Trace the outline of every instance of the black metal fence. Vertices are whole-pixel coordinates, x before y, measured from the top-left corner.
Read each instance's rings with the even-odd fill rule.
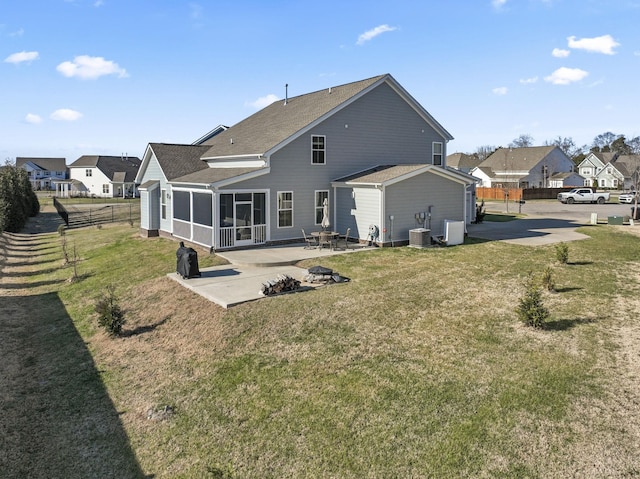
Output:
[[[73,203],[70,201],[64,204],[54,197],[53,203],[58,213],[69,228],[74,228],[108,223],[125,222],[132,224],[140,222],[140,208],[139,201],[126,201],[116,202],[112,204],[105,204],[102,202],[89,202]]]

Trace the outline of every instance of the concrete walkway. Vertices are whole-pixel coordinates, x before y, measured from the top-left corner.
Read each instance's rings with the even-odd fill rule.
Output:
[[[586,225],[576,221],[532,216],[526,218],[505,222],[486,222],[479,224],[472,224],[467,227],[469,236],[494,241],[503,241],[508,243],[529,246],[539,246],[564,242],[588,239],[587,235],[575,232],[576,228]]]

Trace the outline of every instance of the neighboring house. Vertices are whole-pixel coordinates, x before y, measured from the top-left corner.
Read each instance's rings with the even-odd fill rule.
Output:
[[[200,145],[209,140],[218,134],[228,129],[228,127],[223,125],[218,125],[218,126],[208,132],[204,135],[202,136],[192,143],[192,145]]]
[[[16,157],[16,167],[25,169],[28,173],[30,181],[34,190],[41,190],[50,191],[55,189],[55,181],[68,179],[68,171],[65,158],[48,158],[26,157]]]
[[[593,187],[598,175],[604,168],[606,164],[612,161],[617,157],[617,153],[610,153],[590,152],[580,163],[577,167],[578,173],[584,178],[584,182],[582,186]]]
[[[448,154],[446,161],[447,167],[456,169],[465,173],[470,173],[472,169],[476,168],[480,165],[481,161],[477,156],[463,153],[454,153],[449,155]]]
[[[303,228],[307,233],[321,229],[324,199],[329,201],[330,229],[344,233],[349,227],[353,237],[366,242],[372,229],[379,231],[376,240],[379,244],[408,242],[410,229],[417,227],[416,215],[429,210],[433,236],[442,234],[445,219],[472,222],[475,212],[474,177],[446,168],[446,145],[453,137],[389,74],[277,101],[235,125],[198,144],[182,145],[151,143],[147,146],[137,178],[141,199],[141,233],[147,236],[168,235],[215,249],[301,241]]]
[[[140,159],[136,157],[120,156],[83,155],[70,165],[70,181],[59,185],[58,196],[85,196],[108,197],[134,197],[138,195],[135,182],[135,178],[141,163]]]
[[[575,172],[563,172],[554,174],[548,179],[549,188],[579,187],[584,186],[585,178]]]
[[[481,183],[483,187],[514,188],[543,188],[550,187],[549,180],[554,174],[573,171],[575,166],[571,159],[557,146],[540,146],[536,147],[506,148],[499,148],[478,166],[470,171]]]
[[[640,155],[621,155],[613,157],[614,159],[605,164],[601,171],[596,176],[599,188],[607,188],[627,190],[636,188],[638,181],[638,176],[640,169]]]

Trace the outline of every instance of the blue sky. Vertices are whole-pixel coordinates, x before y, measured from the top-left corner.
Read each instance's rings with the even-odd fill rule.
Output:
[[[70,164],[83,154],[142,156],[148,142],[191,143],[218,124],[233,125],[273,100],[284,98],[287,83],[290,97],[388,72],[456,138],[448,144],[448,152],[472,152],[481,145],[504,146],[523,133],[532,136],[536,145],[560,137],[571,137],[578,146],[591,143],[596,135],[609,131],[629,137],[640,136],[640,0],[326,0],[319,2],[288,0],[181,1],[173,0],[0,0],[0,160],[29,156],[65,157]]]

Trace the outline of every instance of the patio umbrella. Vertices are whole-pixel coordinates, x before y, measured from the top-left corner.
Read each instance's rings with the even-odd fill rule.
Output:
[[[323,218],[321,224],[322,228],[326,230],[326,228],[330,226],[329,216],[328,199],[325,198],[323,202]]]

